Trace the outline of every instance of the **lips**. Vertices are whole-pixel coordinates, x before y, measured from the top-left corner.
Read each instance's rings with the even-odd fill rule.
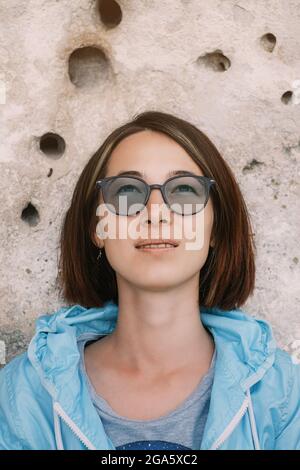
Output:
[[[178,246],[178,244],[175,240],[167,239],[163,239],[159,240],[155,239],[156,240],[144,240],[139,242],[134,246],[139,249],[143,248],[154,249],[159,249],[173,248]]]

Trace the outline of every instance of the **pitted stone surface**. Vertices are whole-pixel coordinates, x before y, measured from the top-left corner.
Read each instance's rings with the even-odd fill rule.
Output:
[[[34,330],[36,316],[56,310],[64,302],[57,294],[56,284],[59,229],[78,177],[85,163],[113,129],[147,108],[173,113],[194,123],[211,138],[233,170],[242,189],[253,223],[257,248],[257,277],[255,295],[243,306],[249,313],[271,321],[279,344],[293,354],[296,360],[300,358],[300,212],[299,208],[300,186],[300,0],[225,0],[167,0],[113,1],[111,11],[107,1],[83,0],[0,0],[0,190],[2,195],[0,236],[1,242],[0,301],[0,341],[5,342],[6,361],[23,350]],[[4,347],[1,342],[1,361],[4,355]]]

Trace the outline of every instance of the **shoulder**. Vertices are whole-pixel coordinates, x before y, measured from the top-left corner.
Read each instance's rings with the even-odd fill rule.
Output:
[[[8,363],[0,372],[0,382],[2,389],[6,390],[9,395],[11,399],[17,399],[17,395],[13,391],[17,389],[24,391],[30,391],[30,393],[38,389],[41,385],[39,377],[36,371],[32,365],[28,357],[28,351],[25,352],[17,356]]]
[[[288,419],[290,414],[297,410],[300,412],[300,364],[295,362],[292,356],[285,351],[277,347],[274,365],[275,372],[277,376],[277,381],[278,385],[282,390],[284,394],[284,398],[282,406],[281,421],[281,427],[283,427]]]
[[[35,447],[34,438],[35,434],[40,431],[36,429],[36,420],[40,421],[42,427],[43,423],[50,418],[52,410],[52,402],[50,396],[42,385],[39,377],[28,358],[27,351],[9,362],[0,372],[0,449],[30,449]]]
[[[274,353],[274,361],[271,370],[272,371],[280,376],[284,376],[287,380],[293,376],[297,376],[299,372],[300,366],[288,352],[276,346]]]
[[[283,448],[298,449],[300,446],[300,428],[298,422],[300,422],[300,365],[295,363],[291,355],[285,351],[277,347],[274,353],[274,360],[272,366],[267,369],[262,377],[251,389],[251,395],[257,421],[259,425],[260,438],[263,443],[263,448],[268,449]]]
[[[275,353],[275,358],[273,366],[273,373],[281,384],[285,391],[289,391],[293,386],[293,384],[298,383],[300,386],[300,364],[295,362],[294,358],[287,352],[282,349],[277,347]]]
[[[300,450],[300,368],[300,364],[294,362],[293,358],[289,354],[282,350],[278,350],[276,363],[277,367],[277,374],[279,378],[278,383],[284,395],[280,408],[280,422],[277,428],[277,432],[275,442],[275,449],[281,450],[285,449],[290,450]]]
[[[273,397],[282,403],[282,408],[289,402],[290,396],[290,391],[296,383],[300,386],[300,364],[295,363],[291,355],[277,346],[274,353],[274,360],[272,366],[266,371],[261,380],[257,385],[259,387],[268,389]]]

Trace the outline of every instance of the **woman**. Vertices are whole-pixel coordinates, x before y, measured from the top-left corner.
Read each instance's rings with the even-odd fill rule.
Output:
[[[78,181],[62,227],[59,278],[61,288],[68,305],[49,315],[43,315],[36,321],[36,332],[26,352],[13,360],[0,372],[0,449],[300,449],[300,372],[287,353],[277,347],[269,324],[247,314],[240,308],[253,292],[255,279],[254,244],[250,221],[243,197],[230,169],[208,137],[192,124],[170,114],[150,111],[142,113],[110,134],[85,167]]]

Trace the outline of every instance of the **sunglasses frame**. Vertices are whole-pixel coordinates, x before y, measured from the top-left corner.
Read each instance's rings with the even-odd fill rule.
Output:
[[[113,180],[122,178],[138,180],[142,182],[146,186],[147,192],[146,199],[143,206],[146,206],[148,202],[152,189],[159,189],[161,192],[164,201],[168,208],[174,212],[180,215],[192,215],[201,211],[202,209],[193,213],[189,214],[181,214],[173,210],[169,205],[165,191],[165,187],[168,182],[172,180],[187,177],[192,177],[202,182],[205,184],[206,196],[205,202],[203,208],[205,207],[208,201],[209,197],[210,189],[212,185],[216,184],[216,181],[208,177],[200,175],[188,174],[181,175],[176,175],[169,178],[162,184],[153,184],[149,185],[145,180],[137,176],[127,175],[129,176],[124,175],[107,177],[96,181],[95,185],[97,189],[102,189],[102,193],[104,202],[109,204],[106,200],[106,192],[107,184]],[[132,216],[128,214],[120,214],[116,212],[112,212],[117,215]],[[137,215],[140,211],[133,215]]]

